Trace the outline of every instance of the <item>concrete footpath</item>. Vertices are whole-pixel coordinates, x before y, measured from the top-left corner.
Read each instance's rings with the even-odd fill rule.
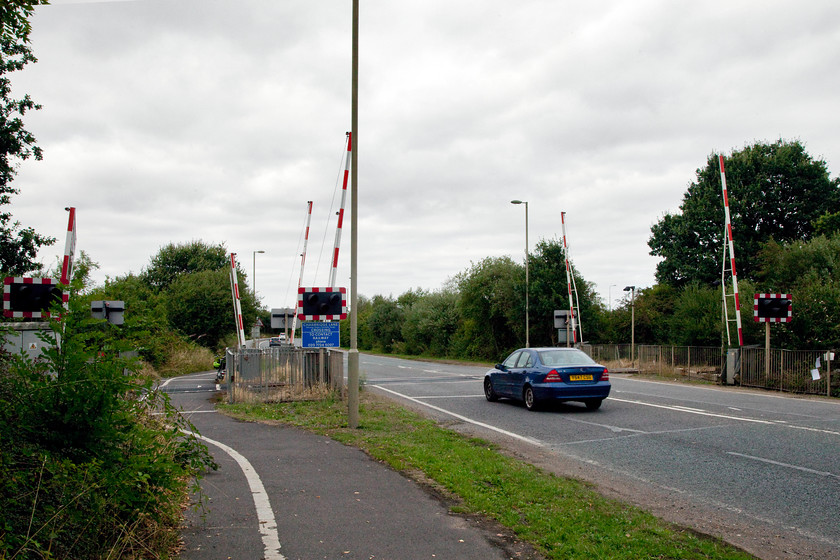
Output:
[[[220,469],[207,474],[201,483],[205,506],[189,510],[183,531],[184,548],[180,557],[184,560],[288,560],[343,559],[349,560],[476,559],[537,558],[524,547],[478,521],[449,513],[447,506],[422,487],[356,449],[296,428],[238,421],[215,412],[209,387],[213,374],[201,374],[168,381],[167,388],[175,405],[183,410],[201,434]]]

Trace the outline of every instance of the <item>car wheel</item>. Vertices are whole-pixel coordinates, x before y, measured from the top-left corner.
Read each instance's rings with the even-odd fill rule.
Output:
[[[526,386],[523,393],[523,398],[525,405],[528,410],[533,411],[537,409],[537,402],[532,386]]]
[[[498,400],[498,396],[493,389],[491,380],[489,378],[485,378],[484,383],[484,393],[487,401],[494,402]]]
[[[603,399],[591,399],[585,401],[586,408],[589,410],[596,410],[600,408]]]

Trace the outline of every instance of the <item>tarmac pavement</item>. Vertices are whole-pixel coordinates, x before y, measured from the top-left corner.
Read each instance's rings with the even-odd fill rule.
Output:
[[[182,534],[184,543],[181,560],[311,560],[316,559],[381,560],[445,559],[484,560],[535,557],[476,519],[450,513],[447,506],[424,488],[357,449],[297,428],[239,421],[215,412],[210,388],[212,372],[170,380],[166,387],[175,405],[183,410],[197,429],[220,468],[210,472],[200,481],[205,506],[188,510]]]

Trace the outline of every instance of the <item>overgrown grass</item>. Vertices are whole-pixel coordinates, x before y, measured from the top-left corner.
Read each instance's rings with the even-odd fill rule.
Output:
[[[289,403],[221,405],[223,411],[239,418],[255,420],[274,420],[320,433],[347,444],[359,447],[375,458],[402,472],[421,472],[457,500],[456,512],[486,515],[511,529],[523,540],[529,542],[550,559],[603,558],[636,560],[640,558],[707,559],[731,560],[753,558],[748,554],[724,543],[666,523],[639,509],[602,496],[590,484],[556,476],[499,452],[496,446],[481,439],[465,437],[388,401],[363,392],[360,410],[360,429],[347,428],[345,403],[336,400]]]
[[[210,349],[204,347],[193,343],[179,343],[179,344],[171,346],[166,354],[166,360],[163,366],[158,369],[158,373],[163,377],[181,375],[213,369],[213,354]]]

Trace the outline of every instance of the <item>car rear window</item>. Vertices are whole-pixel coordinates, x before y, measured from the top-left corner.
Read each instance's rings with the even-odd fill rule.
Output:
[[[588,355],[581,351],[577,350],[548,350],[539,352],[541,362],[547,366],[560,366],[583,365],[591,365],[596,363]]]

